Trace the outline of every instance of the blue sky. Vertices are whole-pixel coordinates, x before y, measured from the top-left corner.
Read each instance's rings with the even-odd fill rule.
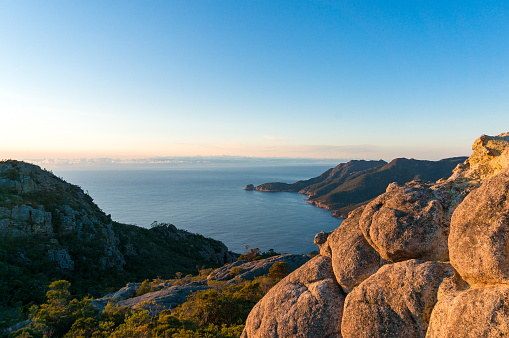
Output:
[[[232,155],[277,157],[390,159],[401,156],[428,159],[470,154],[470,146],[481,133],[495,135],[509,130],[509,2],[505,1],[200,1],[0,1],[0,111],[3,127],[0,136],[1,158],[55,158],[107,157],[120,158],[159,156]]]

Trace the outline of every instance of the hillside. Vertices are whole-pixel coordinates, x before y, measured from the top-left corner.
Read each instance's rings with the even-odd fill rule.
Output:
[[[289,184],[277,182],[262,184],[252,189],[259,191],[274,192],[297,192],[308,195],[309,203],[328,210],[334,211],[334,216],[345,218],[348,213],[355,208],[368,202],[385,191],[388,184],[395,182],[402,184],[417,179],[425,181],[435,181],[441,178],[450,176],[453,169],[459,164],[465,161],[467,157],[456,157],[435,161],[430,161],[400,158],[395,159],[388,163],[382,160],[376,161],[354,160],[339,165],[314,178]]]
[[[3,296],[0,301],[0,308],[42,301],[48,285],[55,280],[64,279],[71,282],[73,294],[99,296],[123,286],[128,282],[160,277],[173,278],[176,272],[195,273],[205,267],[217,267],[236,259],[236,255],[230,252],[223,243],[200,235],[181,230],[170,224],[153,224],[151,229],[115,222],[94,203],[92,198],[79,187],[68,183],[49,172],[31,164],[11,160],[0,162],[0,281],[0,292]]]

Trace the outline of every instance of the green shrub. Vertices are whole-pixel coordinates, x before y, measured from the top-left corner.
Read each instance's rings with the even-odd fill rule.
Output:
[[[134,309],[127,307],[118,307],[109,302],[101,314],[92,306],[90,297],[85,297],[80,300],[72,299],[69,291],[71,284],[63,279],[50,284],[45,303],[31,308],[30,318],[33,322],[30,326],[15,333],[14,337],[87,337],[96,338],[119,337],[207,337],[228,338],[239,337],[242,333],[247,316],[253,307],[277,281],[273,278],[263,276],[257,278],[253,281],[246,281],[241,279],[234,284],[228,284],[223,281],[207,281],[214,289],[197,292],[190,295],[187,301],[174,310],[164,310],[157,316],[151,315],[151,309]],[[141,290],[149,290],[163,281],[158,278],[151,282],[147,279],[142,284]],[[277,271],[284,270],[281,265]]]
[[[94,317],[98,312],[92,305],[92,298],[86,297],[81,300],[74,299],[69,302],[70,294],[69,289],[71,285],[68,281],[62,280],[53,282],[49,286],[50,290],[46,294],[47,301],[39,306],[33,305],[30,310],[30,316],[32,323],[27,330],[21,330],[28,334],[30,330],[36,335],[42,335],[45,337],[62,337],[74,327],[77,331],[86,332],[90,332],[96,324]]]
[[[268,277],[273,279],[280,280],[287,276],[288,275],[289,267],[287,263],[283,262],[276,262],[270,267]]]
[[[240,267],[236,266],[238,267],[234,267],[230,270],[229,274],[232,276],[236,276],[239,275],[243,271],[242,267]]]
[[[151,291],[151,284],[149,280],[147,279],[143,281],[139,289],[137,290],[136,295],[139,296],[140,296],[147,293]]]
[[[239,256],[238,261],[246,260],[249,261],[254,261],[259,254],[260,249],[258,248],[254,248],[249,251],[248,252],[249,246],[247,244],[245,248],[246,250],[244,254]]]
[[[246,245],[245,248],[245,253],[239,256],[238,261],[246,260],[249,261],[254,261],[263,259],[279,255],[282,253],[278,253],[273,250],[274,249],[269,249],[269,251],[265,252],[260,252],[260,248],[254,248],[248,251],[250,245]]]
[[[175,313],[180,320],[185,320],[194,322],[201,326],[204,326],[209,324],[222,325],[242,324],[245,320],[252,306],[248,308],[245,300],[227,291],[220,292],[215,289],[211,289],[197,292],[189,296],[187,302],[176,308]]]

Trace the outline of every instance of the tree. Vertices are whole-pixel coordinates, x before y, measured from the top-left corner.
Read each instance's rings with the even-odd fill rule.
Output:
[[[194,293],[188,297],[188,301],[177,308],[175,313],[180,320],[193,321],[201,326],[205,326],[209,324],[220,325],[224,324],[228,325],[237,324],[241,324],[249,312],[245,313],[243,305],[245,300],[235,297],[233,293],[227,291],[218,292],[215,288]]]
[[[90,329],[94,324],[94,318],[99,313],[92,305],[92,298],[86,297],[81,300],[74,299],[69,302],[70,294],[68,290],[71,285],[68,281],[62,280],[53,282],[49,286],[50,290],[46,294],[47,302],[38,306],[32,306],[30,310],[30,316],[33,322],[29,330],[40,333],[46,337],[63,337],[76,323],[75,328],[84,332]]]
[[[268,277],[276,280],[280,280],[287,276],[288,274],[289,267],[287,263],[283,262],[278,262],[276,263],[275,263],[270,267]]]

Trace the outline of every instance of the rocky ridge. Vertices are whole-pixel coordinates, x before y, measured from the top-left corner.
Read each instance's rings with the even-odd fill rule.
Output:
[[[404,184],[390,184],[385,192],[367,204],[352,211],[339,228],[330,233],[320,233],[314,238],[320,249],[320,254],[284,279],[257,304],[248,317],[243,337],[436,337],[499,337],[509,335],[509,132],[492,137],[484,135],[474,142],[472,156],[458,166],[449,178],[432,183],[417,180]]]
[[[254,190],[268,192],[297,192],[307,195],[309,203],[334,212],[333,216],[337,217],[346,218],[348,213],[359,206],[367,204],[370,200],[383,193],[389,183],[395,182],[400,185],[415,179],[430,181],[435,181],[441,178],[450,176],[451,171],[459,164],[465,161],[467,157],[457,157],[435,161],[430,161],[400,158],[395,159],[388,163],[382,160],[376,161],[354,160],[341,164],[328,170],[315,178],[296,182],[292,184],[276,182],[262,184],[256,187],[251,184],[246,186],[244,190]]]

